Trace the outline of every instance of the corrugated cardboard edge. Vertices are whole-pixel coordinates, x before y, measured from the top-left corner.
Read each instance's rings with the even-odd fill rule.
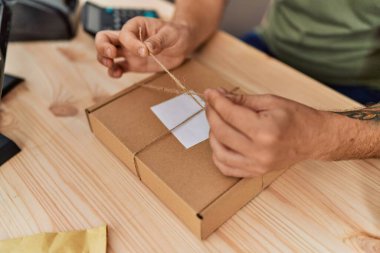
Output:
[[[240,180],[223,194],[219,197],[203,210],[200,213],[204,221],[201,228],[201,238],[204,239],[206,238],[218,228],[227,220],[254,198],[257,195],[261,192],[262,180],[261,176],[254,178],[246,178]],[[219,211],[223,209],[223,212]]]
[[[160,178],[142,162],[139,160],[139,170],[142,182],[163,202],[183,223],[189,228],[191,232],[199,238],[203,237],[202,236],[201,231],[202,220],[197,216],[197,212],[189,205]]]
[[[120,160],[137,176],[139,175],[134,165],[132,151],[126,146],[114,135],[96,118],[89,114],[88,119],[90,123],[92,131],[100,142],[106,147]]]
[[[264,175],[263,178],[263,190],[267,188],[269,186],[280,176],[288,169],[282,169],[284,170],[279,170],[273,171]]]
[[[267,174],[262,177],[250,178],[242,179],[234,185],[223,194],[219,197],[203,210],[198,214],[203,218],[205,222],[201,225],[201,238],[204,239],[208,237],[211,234],[227,220],[247,204],[255,197],[257,196],[279,177],[282,174],[287,170],[280,170],[278,171],[273,171]],[[223,213],[220,212],[221,209],[225,209]]]

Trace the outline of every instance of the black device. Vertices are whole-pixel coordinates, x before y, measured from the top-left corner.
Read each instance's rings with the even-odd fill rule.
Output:
[[[19,77],[7,74],[5,74],[4,77],[3,86],[1,96],[2,97],[6,96],[11,90],[19,84],[24,81],[24,79]]]
[[[4,71],[6,55],[10,29],[11,21],[11,11],[4,0],[0,0],[0,94],[3,88],[4,75]],[[7,161],[19,152],[20,152],[20,148],[12,141],[3,135],[0,134],[0,166]],[[0,97],[0,103],[1,101],[1,95]]]
[[[153,18],[158,18],[159,16],[155,10],[135,9],[126,9],[107,7],[102,7],[90,2],[86,2],[82,10],[82,21],[84,29],[86,32],[93,36],[98,32],[102,30],[120,30],[124,24],[130,19],[137,16],[141,16]]]
[[[77,13],[79,2],[78,0],[6,0],[11,9],[13,16],[10,39],[10,41],[24,41],[47,40],[65,40],[70,39],[75,36],[78,23]]]

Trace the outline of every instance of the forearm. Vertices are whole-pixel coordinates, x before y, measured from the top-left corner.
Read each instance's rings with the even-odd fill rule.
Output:
[[[176,10],[172,20],[173,22],[183,24],[189,27],[191,33],[193,46],[194,49],[204,42],[208,38],[216,31],[219,25],[223,12],[225,4],[225,0],[176,0]]]
[[[320,151],[319,158],[326,160],[344,160],[355,159],[380,158],[380,106],[378,105],[368,108],[364,108],[359,110],[334,113],[330,113],[328,122],[326,124],[326,133],[324,139],[325,144],[320,145],[320,149],[325,149],[325,151]],[[325,133],[321,133],[323,137]]]

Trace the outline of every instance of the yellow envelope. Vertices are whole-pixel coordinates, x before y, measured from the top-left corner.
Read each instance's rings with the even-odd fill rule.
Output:
[[[0,241],[0,253],[106,253],[107,241],[107,231],[106,226],[96,228],[87,230],[79,231],[55,233],[43,233],[31,236],[15,239]]]

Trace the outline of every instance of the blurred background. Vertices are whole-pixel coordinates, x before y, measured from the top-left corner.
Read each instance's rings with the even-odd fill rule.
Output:
[[[81,20],[84,25],[85,31],[94,36],[99,30],[119,30],[125,22],[136,16],[155,17],[160,17],[156,10],[149,9],[149,5],[138,7],[122,8],[114,7],[114,3],[123,3],[124,0],[113,1],[109,1],[109,6],[104,6],[105,1],[99,4],[97,0],[86,1],[74,0],[7,0],[13,12],[13,16],[11,34],[11,41],[50,40],[70,39],[75,36],[77,29],[78,13],[81,12]],[[221,25],[221,29],[237,37],[241,37],[244,34],[250,31],[261,22],[271,1],[269,0],[226,0],[227,4]],[[125,1],[131,4],[141,5],[138,0]],[[85,3],[83,8],[80,11],[79,2]],[[175,0],[165,0],[171,2],[175,2]]]
[[[230,0],[228,4],[226,9],[224,18],[221,25],[221,29],[229,33],[238,37],[247,32],[252,30],[253,27],[258,25],[261,21],[265,14],[267,9],[270,2],[269,0]]]
[[[268,7],[270,3],[270,0],[229,0],[225,13],[224,17],[221,24],[221,29],[235,36],[239,37],[245,33],[252,30],[253,27],[258,25],[261,21],[265,14]],[[175,0],[167,0],[171,2],[175,2]]]

